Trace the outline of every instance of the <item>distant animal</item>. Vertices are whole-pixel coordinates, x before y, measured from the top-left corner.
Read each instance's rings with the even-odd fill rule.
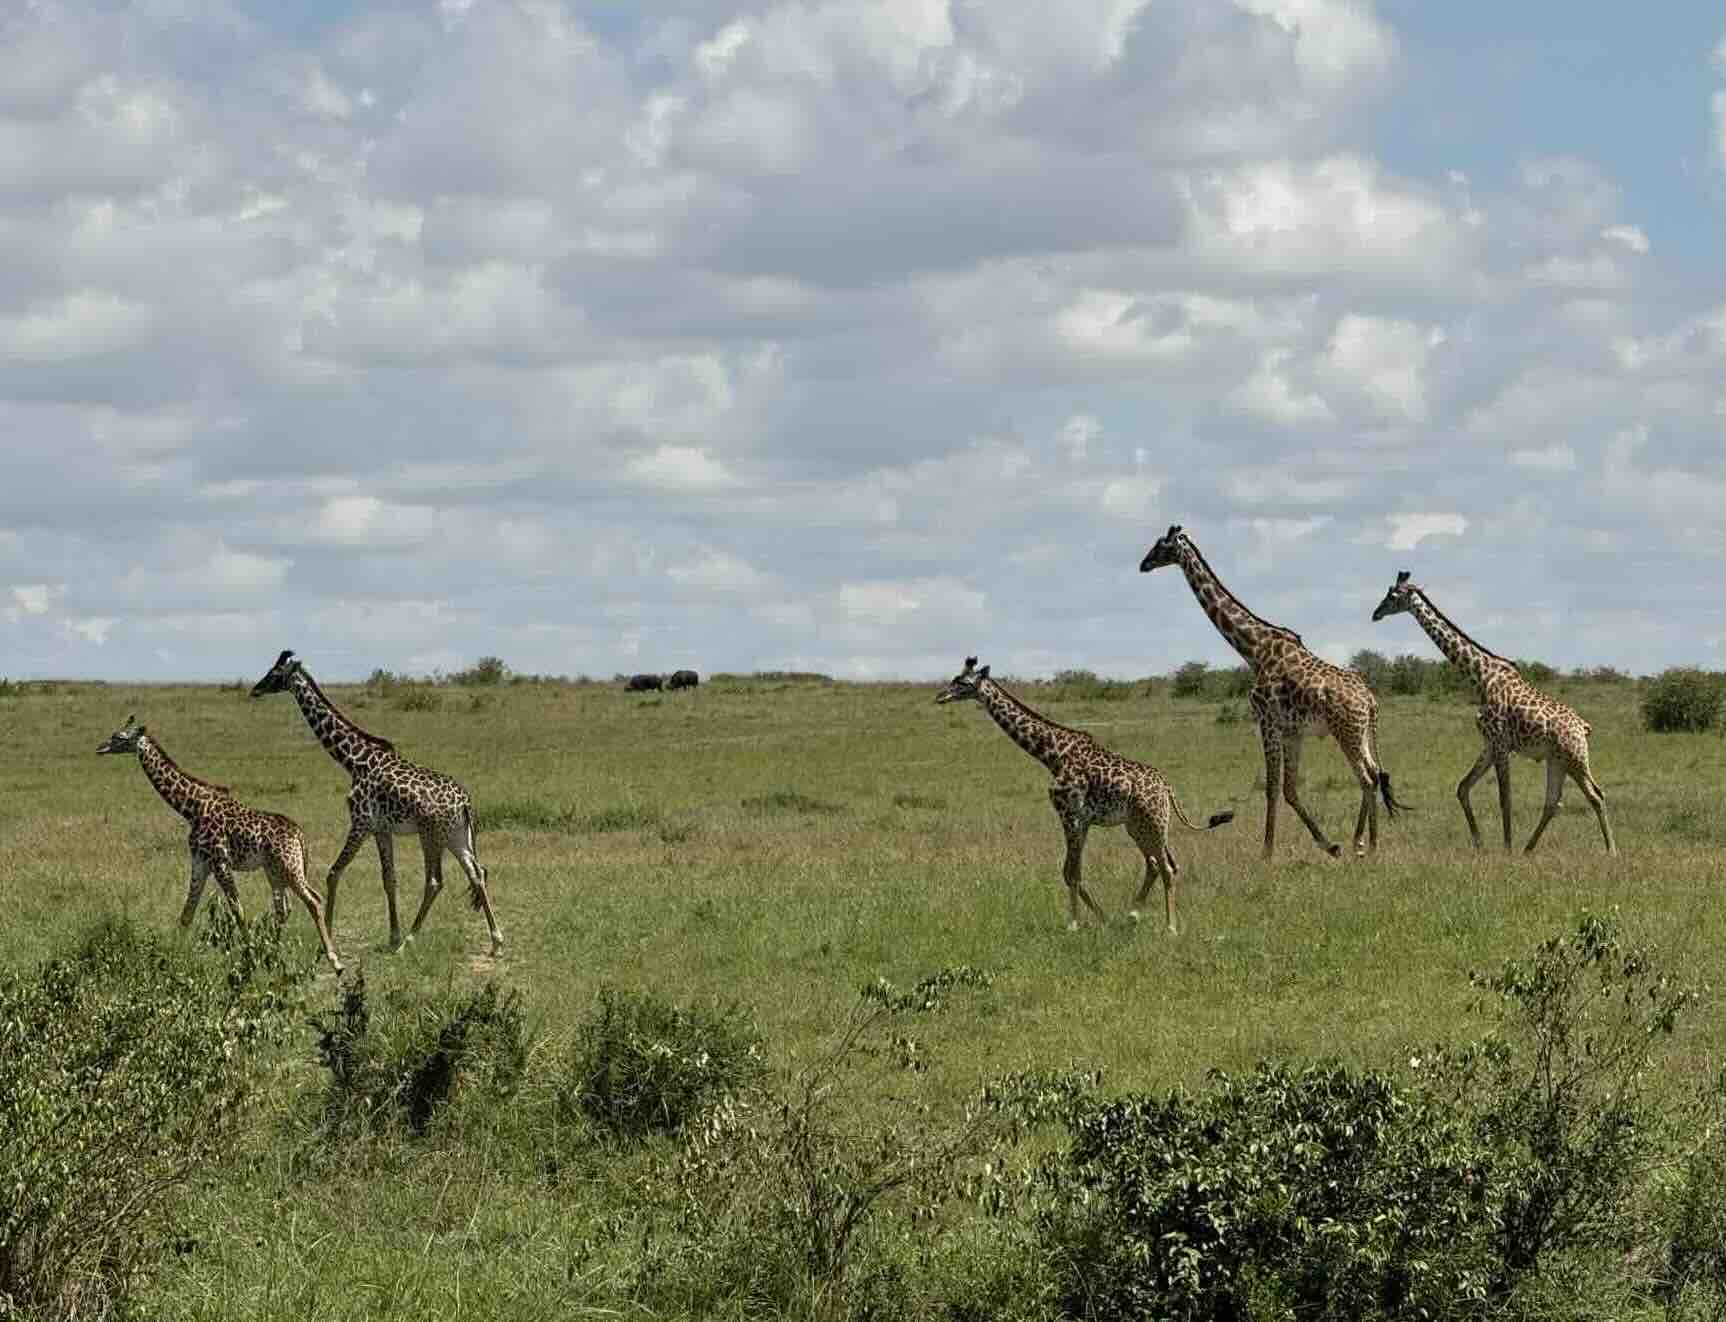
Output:
[[[1135,921],[1155,879],[1160,875],[1164,890],[1166,927],[1171,934],[1177,931],[1174,894],[1179,867],[1166,840],[1172,816],[1192,830],[1209,830],[1233,820],[1233,811],[1215,813],[1203,828],[1188,820],[1167,779],[1155,768],[1107,750],[1090,734],[1049,721],[990,678],[989,666],[977,667],[977,657],[968,657],[963,670],[935,696],[938,704],[966,700],[977,701],[1014,742],[1047,768],[1055,780],[1047,792],[1065,833],[1066,847],[1063,880],[1068,890],[1070,930],[1078,927],[1081,900],[1100,921],[1105,917],[1082,884],[1082,855],[1089,827],[1123,825],[1145,858],[1145,875],[1129,916]]]
[[[338,975],[343,967],[332,942],[321,897],[306,883],[304,835],[294,820],[280,814],[253,809],[239,802],[226,787],[215,785],[184,772],[135,718],[131,717],[96,750],[100,754],[136,753],[147,777],[165,802],[189,822],[190,884],[179,922],[183,928],[192,922],[208,877],[213,874],[236,918],[243,917],[233,872],[263,868],[272,889],[272,906],[277,919],[286,919],[288,891],[298,896],[311,917],[325,955]]]
[[[666,681],[666,689],[675,690],[697,687],[700,681],[697,672],[687,669],[681,669],[672,673]]]
[[[339,879],[368,836],[375,838],[389,918],[391,950],[398,950],[417,934],[443,884],[443,855],[447,851],[455,855],[468,880],[470,901],[487,923],[493,957],[501,953],[504,939],[493,910],[487,884],[487,870],[478,862],[475,818],[469,792],[452,777],[406,761],[389,741],[362,729],[335,706],[292,651],[286,649],[250,692],[253,698],[284,691],[293,694],[309,727],[326,751],[349,773],[353,784],[347,797],[350,819],[349,834],[326,879],[325,918],[333,925]],[[405,936],[399,921],[393,835],[418,834],[424,859],[425,881],[419,910]]]
[[[662,690],[663,682],[660,676],[653,674],[637,674],[630,677],[626,684],[626,692],[654,691]]]

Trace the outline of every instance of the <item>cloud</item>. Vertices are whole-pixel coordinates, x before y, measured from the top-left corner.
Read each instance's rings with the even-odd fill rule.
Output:
[[[1405,551],[1414,549],[1424,540],[1433,536],[1461,536],[1470,525],[1466,517],[1456,513],[1408,513],[1388,515],[1389,532],[1384,544],[1390,550]]]

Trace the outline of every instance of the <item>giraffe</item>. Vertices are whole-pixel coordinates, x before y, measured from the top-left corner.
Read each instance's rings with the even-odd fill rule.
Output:
[[[992,679],[989,666],[978,668],[975,656],[966,658],[964,669],[935,697],[938,704],[964,700],[976,700],[1011,739],[1050,771],[1055,780],[1047,792],[1063,826],[1067,846],[1062,878],[1068,890],[1069,930],[1078,929],[1080,900],[1100,922],[1107,919],[1082,884],[1082,855],[1089,827],[1123,825],[1145,857],[1145,876],[1128,916],[1135,921],[1156,877],[1162,880],[1167,931],[1177,933],[1174,894],[1179,867],[1166,839],[1172,814],[1191,830],[1209,830],[1233,820],[1232,810],[1213,814],[1204,828],[1187,819],[1167,779],[1157,769],[1107,750],[1090,734],[1057,724],[1039,714]]]
[[[1407,806],[1393,796],[1390,777],[1377,760],[1377,700],[1358,672],[1331,665],[1305,648],[1299,634],[1258,617],[1224,586],[1180,525],[1172,525],[1142,558],[1141,573],[1178,564],[1206,616],[1253,671],[1254,682],[1248,699],[1260,732],[1264,755],[1266,804],[1263,857],[1273,857],[1280,779],[1282,796],[1326,853],[1339,857],[1342,847],[1330,840],[1299,798],[1299,771],[1303,737],[1310,730],[1318,736],[1333,735],[1361,789],[1353,852],[1359,858],[1378,845],[1378,793],[1390,817]]]
[[[1447,618],[1406,571],[1401,571],[1372,616],[1375,623],[1394,613],[1411,613],[1447,658],[1473,682],[1482,703],[1476,720],[1485,744],[1477,760],[1457,786],[1457,793],[1475,848],[1483,844],[1471,803],[1472,788],[1491,766],[1497,777],[1505,849],[1512,848],[1510,757],[1513,752],[1546,763],[1547,778],[1544,812],[1524,850],[1532,853],[1559,807],[1566,777],[1574,780],[1595,812],[1609,856],[1617,852],[1601,789],[1590,771],[1588,739],[1592,727],[1572,709],[1540,692],[1520,675],[1511,661],[1488,651]]]
[[[236,918],[244,917],[232,872],[263,868],[272,888],[272,908],[279,921],[287,917],[287,891],[292,890],[307,908],[326,956],[338,976],[344,969],[332,941],[319,895],[306,883],[304,836],[298,824],[284,815],[251,808],[237,801],[227,787],[215,785],[184,772],[133,715],[96,750],[98,754],[136,753],[143,770],[163,800],[191,825],[188,843],[191,862],[190,884],[179,922],[182,929],[192,922],[208,877],[213,874]]]
[[[251,697],[286,691],[294,695],[311,730],[329,754],[350,774],[353,783],[348,796],[351,830],[327,877],[327,916],[333,926],[339,879],[368,835],[376,839],[388,912],[391,950],[399,950],[417,934],[443,884],[442,861],[445,850],[454,854],[467,876],[472,906],[483,913],[490,935],[492,956],[502,953],[503,939],[487,890],[487,872],[477,859],[475,818],[467,791],[453,778],[405,760],[387,740],[363,730],[334,706],[292,650],[284,650],[264,677],[251,689]],[[424,857],[425,882],[421,905],[405,938],[398,917],[393,835],[418,833]]]

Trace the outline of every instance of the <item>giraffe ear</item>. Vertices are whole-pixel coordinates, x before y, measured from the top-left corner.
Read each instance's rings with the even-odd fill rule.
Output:
[[[988,678],[990,674],[990,667],[987,664],[976,671],[976,678],[980,680]]]
[[[1175,524],[1171,524],[1166,536],[1171,538],[1179,534],[1182,530],[1181,525]]]
[[[1405,570],[1398,572],[1397,581],[1398,586],[1406,584],[1410,577],[1410,571]]]
[[[976,667],[978,658],[975,656],[968,656],[965,660],[965,670],[968,671],[972,670]]]

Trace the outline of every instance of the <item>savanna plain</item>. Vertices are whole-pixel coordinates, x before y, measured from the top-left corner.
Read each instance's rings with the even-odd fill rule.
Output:
[[[1143,862],[1123,830],[1091,832],[1085,882],[1110,919],[1067,931],[1060,828],[1045,793],[1049,777],[973,704],[934,705],[935,686],[733,677],[684,692],[638,695],[601,683],[327,685],[332,699],[412,760],[457,776],[472,794],[506,950],[494,960],[456,868],[416,942],[390,953],[375,850],[367,846],[344,875],[334,938],[350,968],[338,984],[296,903],[282,937],[291,965],[314,970],[219,1153],[187,1174],[151,1214],[174,1228],[114,1308],[155,1318],[539,1318],[593,1316],[1085,1316],[1017,1198],[1073,1140],[1048,1117],[977,1140],[978,1089],[1010,1076],[1089,1081],[1099,1097],[1205,1093],[1213,1069],[1244,1079],[1263,1061],[1399,1074],[1435,1047],[1488,1035],[1499,999],[1470,982],[1603,914],[1697,996],[1636,1086],[1677,1103],[1715,1075],[1726,1041],[1718,994],[1726,948],[1726,743],[1715,733],[1649,734],[1639,712],[1645,681],[1559,680],[1548,688],[1585,714],[1621,853],[1610,858],[1574,785],[1535,855],[1520,852],[1542,803],[1542,770],[1516,763],[1515,853],[1502,852],[1492,775],[1474,791],[1487,849],[1471,848],[1454,790],[1479,749],[1471,701],[1449,692],[1381,697],[1379,753],[1409,811],[1382,822],[1376,857],[1346,855],[1359,793],[1330,740],[1306,741],[1304,799],[1346,854],[1324,857],[1284,806],[1274,860],[1260,860],[1264,763],[1240,697],[1174,697],[1170,685],[1007,684],[1039,710],[1165,772],[1194,821],[1233,808],[1233,823],[1202,835],[1175,828],[1180,934],[1164,932],[1160,891],[1128,921]],[[0,701],[5,916],[0,963],[24,971],[74,946],[96,921],[111,916],[197,961],[220,957],[174,926],[187,881],[185,831],[130,757],[96,757],[95,747],[133,711],[182,767],[302,824],[318,889],[346,833],[346,780],[286,698],[249,700],[244,686],[136,687],[117,683],[35,686]],[[788,1159],[785,1187],[731,1205],[764,1261],[818,1211],[792,1197],[797,1180],[868,1178],[885,1186],[858,1208],[838,1267],[798,1240],[796,1280],[764,1281],[709,1242],[726,1216],[694,1216],[690,1188],[712,1188],[718,1141],[708,1120],[639,1140],[621,1138],[568,1104],[570,1061],[603,1004],[652,1002],[747,1025],[768,1099],[733,1099],[729,1132],[755,1133],[751,1170],[768,1184],[788,1113],[805,1108],[803,1138],[827,1155]],[[505,1088],[457,1076],[430,1119],[345,1127],[330,1120],[331,1065],[317,1043],[360,978],[375,1026],[497,986],[520,1011],[523,1056]],[[1317,1316],[1297,1286],[1257,1279],[1207,1315]],[[1630,1243],[1598,1249],[1596,1271],[1655,1283],[1668,1246]],[[1601,1304],[1602,1313],[1659,1316],[1683,1302],[1647,1283]],[[419,842],[404,836],[395,849],[407,917],[420,898]],[[268,911],[261,872],[238,876],[248,916]],[[893,1162],[939,1166],[950,1181],[933,1192]],[[1630,1207],[1645,1207],[1656,1172],[1631,1183]],[[1489,1283],[1477,1311],[1510,1305]],[[199,929],[221,899],[209,886]]]

